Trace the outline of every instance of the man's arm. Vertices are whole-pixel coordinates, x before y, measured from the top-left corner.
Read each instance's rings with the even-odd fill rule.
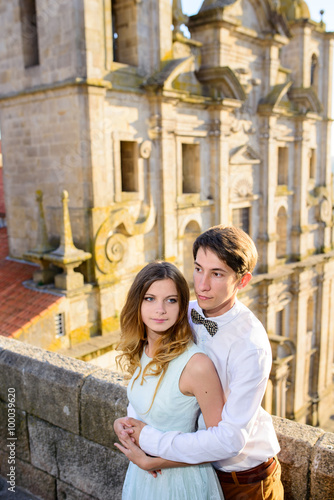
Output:
[[[140,447],[150,455],[162,457],[166,459],[193,464],[227,459],[237,455],[242,451],[248,440],[257,416],[265,392],[271,365],[271,358],[265,350],[255,349],[245,352],[241,350],[239,355],[235,356],[231,370],[234,374],[230,381],[229,393],[227,397],[227,401],[222,412],[222,419],[218,426],[192,433],[169,432],[163,433],[147,425],[142,428],[139,438]],[[133,424],[131,418],[129,423]]]

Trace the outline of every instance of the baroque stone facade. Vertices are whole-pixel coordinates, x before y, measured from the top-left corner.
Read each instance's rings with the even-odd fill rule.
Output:
[[[55,280],[74,312],[66,314],[63,347],[97,334],[106,335],[118,329],[118,317],[128,288],[138,270],[147,262],[158,258],[172,261],[182,269],[190,284],[192,279],[192,242],[199,233],[216,223],[233,224],[245,229],[255,241],[261,256],[252,283],[240,297],[256,313],[266,327],[273,347],[274,364],[264,406],[274,414],[317,426],[327,419],[331,409],[333,389],[332,374],[334,339],[334,273],[332,189],[329,153],[333,36],[322,23],[311,21],[306,2],[293,0],[205,0],[198,14],[186,20],[178,0],[79,0],[73,3],[66,0],[0,0],[2,27],[0,35],[0,113],[8,232],[11,256],[21,258],[35,248],[41,226],[41,212],[35,200],[36,189],[43,191],[43,218],[51,247],[60,249],[64,277]],[[64,225],[60,199],[64,189],[69,193],[69,210],[75,251],[82,250],[86,257],[78,269],[85,276],[85,284],[66,273],[66,253],[61,243]],[[49,248],[40,257],[41,271],[51,270],[52,255]],[[184,38],[180,26],[186,22],[192,38]]]

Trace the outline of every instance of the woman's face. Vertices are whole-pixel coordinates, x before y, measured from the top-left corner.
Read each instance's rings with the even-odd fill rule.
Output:
[[[159,336],[165,332],[175,324],[179,316],[179,301],[176,286],[172,279],[166,278],[168,279],[159,280],[155,282],[150,286],[145,295],[141,307],[141,312],[142,320],[146,327],[147,336]]]

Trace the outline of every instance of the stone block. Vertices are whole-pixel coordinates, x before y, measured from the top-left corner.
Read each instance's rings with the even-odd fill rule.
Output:
[[[311,472],[311,498],[314,500],[331,500],[334,496],[334,433],[326,433],[318,441],[313,450]]]
[[[62,428],[79,433],[79,409],[80,393],[84,378],[97,369],[89,364],[37,348],[8,338],[6,344],[7,349],[0,352],[0,398],[6,402],[8,386],[15,388],[17,406],[31,414],[41,418]]]
[[[110,448],[114,449],[114,443],[117,439],[113,429],[113,423],[115,419],[126,415],[128,400],[127,402],[126,390],[122,376],[109,370],[99,370],[86,379],[81,392],[81,407],[80,411],[81,419],[81,434],[87,438]]]
[[[31,452],[31,461],[33,465],[44,470],[50,474],[56,474],[59,479],[82,492],[102,500],[110,497],[111,491],[115,499],[120,497],[122,487],[128,462],[124,456],[105,447],[51,425],[33,417],[29,417],[29,429]]]
[[[64,431],[43,421],[29,415],[28,420],[28,425],[30,441],[31,464],[53,476],[57,477],[59,476],[58,471],[56,455],[57,445],[57,441],[64,438]]]
[[[26,418],[26,412],[25,412],[17,408],[15,410],[15,427],[14,434],[16,445],[16,456],[24,460],[29,461],[30,457],[29,445]],[[8,446],[9,441],[7,438],[9,437],[8,430],[8,409],[7,404],[0,400],[0,448],[4,450],[4,451],[8,451],[7,444]],[[13,430],[12,426],[10,430]]]
[[[15,481],[16,485],[23,488],[32,494],[43,500],[57,500],[56,493],[56,483],[55,478],[40,470],[28,463],[19,459],[16,459],[15,468]],[[8,455],[0,450],[0,474],[6,479],[8,472]],[[17,496],[14,494],[13,498]],[[12,498],[8,496],[7,499]]]
[[[273,417],[274,426],[281,448],[281,450],[278,456],[282,466],[282,480],[286,499],[303,500],[308,499],[309,485],[308,480],[311,464],[312,449],[324,433],[323,430],[306,425],[301,424],[285,419],[278,417]]]
[[[83,492],[75,488],[74,488],[60,480],[58,480],[57,483],[57,499],[60,500],[98,500],[98,497],[84,494]],[[112,491],[110,494],[110,498],[114,498]]]
[[[82,274],[78,272],[72,272],[68,274],[63,273],[55,276],[55,284],[56,288],[63,290],[75,290],[83,287],[84,285],[84,278]]]

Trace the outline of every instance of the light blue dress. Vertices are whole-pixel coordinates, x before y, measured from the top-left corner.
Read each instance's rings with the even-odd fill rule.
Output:
[[[197,346],[191,343],[189,349],[170,363],[158,390],[151,409],[147,412],[150,407],[158,379],[156,376],[146,376],[144,381],[141,385],[142,375],[133,383],[139,369],[134,374],[128,386],[127,394],[130,402],[139,417],[146,423],[162,431],[177,430],[184,432],[192,432],[196,430],[197,419],[200,411],[196,398],[183,395],[179,388],[179,380],[183,370],[189,360],[195,353],[202,352]],[[155,478],[150,474],[130,462],[123,488],[122,500],[219,500],[224,498],[215,471],[210,464],[193,465],[188,467],[184,467],[165,469]],[[143,352],[141,363],[143,369],[152,360]]]

